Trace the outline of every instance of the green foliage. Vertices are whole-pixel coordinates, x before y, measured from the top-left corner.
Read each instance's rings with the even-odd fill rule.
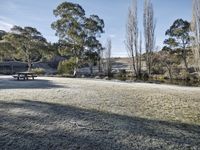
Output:
[[[127,79],[127,75],[126,77],[127,73],[125,69],[120,69],[118,73],[115,75],[117,79],[118,79],[122,81],[126,81]]]
[[[84,39],[86,35],[85,34],[83,29],[83,25],[85,13],[84,9],[80,6],[80,5],[68,2],[64,2],[58,6],[54,11],[54,15],[59,19],[51,24],[53,25],[51,25],[54,30],[56,30],[56,35],[59,36],[60,41],[65,47],[64,49],[67,51],[71,51],[72,54],[77,57],[78,56],[80,57],[83,51]]]
[[[170,49],[171,49],[178,46],[178,45],[177,41],[173,38],[169,38],[165,40],[164,43],[164,44],[168,45]]]
[[[190,79],[190,74],[184,69],[182,69],[179,74],[179,78],[181,79],[188,80]]]
[[[1,42],[0,43],[0,61],[3,61],[5,59],[13,59],[15,52],[16,54],[16,50],[9,42],[3,41]]]
[[[12,54],[13,53],[15,49],[11,46],[12,45],[4,40],[3,41],[3,37],[7,34],[8,34],[8,33],[2,30],[0,30],[0,61],[4,61],[2,60],[11,58]]]
[[[45,70],[46,69],[40,68],[35,68],[30,71],[33,72],[35,74],[40,75],[44,75],[46,73]]]
[[[8,33],[4,32],[6,31],[0,30],[0,39],[1,41],[3,39],[3,35],[4,36]]]
[[[85,54],[85,60],[90,63],[92,64],[96,64],[95,63],[99,58],[99,54],[95,51],[87,51]]]
[[[103,31],[104,25],[104,21],[101,19],[96,15],[91,15],[88,19],[85,15],[85,11],[79,4],[75,4],[70,2],[64,2],[58,6],[54,11],[54,15],[58,18],[57,21],[53,22],[52,24],[52,28],[56,31],[56,35],[59,36],[59,51],[61,55],[70,56],[76,58],[77,58],[76,65],[77,66],[79,66],[80,61],[79,60],[85,59],[90,61],[95,61],[96,59],[93,54],[96,53],[100,54],[100,52],[103,48],[98,39],[96,38],[101,36],[99,35],[105,31]],[[92,54],[89,57],[88,54]]]
[[[71,58],[71,59],[63,61],[60,62],[57,69],[59,74],[71,74],[69,75],[73,74],[74,69],[76,65],[76,61],[75,58]]]
[[[190,27],[190,23],[187,21],[182,20],[184,19],[179,19],[175,20],[173,24],[170,28],[170,29],[167,30],[165,34],[169,36],[178,38],[179,39],[184,39],[189,40],[188,36],[189,38]]]
[[[11,28],[11,32],[5,35],[3,38],[5,41],[10,43],[10,45],[16,49],[15,53],[13,55],[14,58],[28,63],[29,69],[30,71],[31,65],[32,63],[41,59],[42,59],[45,50],[48,50],[48,44],[46,40],[37,29],[30,27],[24,27],[24,28],[17,26],[13,26],[15,27]]]
[[[184,62],[185,67],[188,71],[188,65],[187,58],[189,46],[191,41],[190,32],[190,23],[187,21],[182,20],[184,19],[179,19],[175,20],[172,26],[167,30],[165,34],[170,37],[164,41],[164,44],[168,45],[170,49],[176,50],[179,49],[179,55],[182,59]]]
[[[164,72],[165,72],[162,64],[161,63],[157,63],[153,66],[152,67],[152,74],[164,74]]]
[[[172,48],[180,47],[184,49],[190,44],[190,23],[187,21],[182,20],[184,19],[179,19],[175,20],[172,26],[166,31],[165,35],[169,36],[169,38],[164,41],[164,44],[169,45],[171,49]]]

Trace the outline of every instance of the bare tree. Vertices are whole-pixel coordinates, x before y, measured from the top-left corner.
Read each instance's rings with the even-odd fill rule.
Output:
[[[140,77],[141,73],[141,47],[142,41],[140,36],[140,41],[138,39],[138,25],[137,8],[137,0],[133,0],[132,3],[133,4],[129,7],[128,18],[126,26],[126,42],[125,40],[126,47],[129,57],[131,61],[131,63],[133,70],[133,74],[137,75],[136,76],[136,77]],[[138,42],[138,40],[139,41],[139,45]]]
[[[140,31],[140,36],[139,49],[139,56],[140,54],[139,59],[139,74],[141,78],[142,64],[142,34]]]
[[[103,49],[99,51],[99,56],[98,67],[99,73],[102,73],[103,69],[103,54],[105,49],[103,47]]]
[[[171,83],[173,79],[173,69],[178,62],[177,56],[173,53],[171,52],[173,51],[161,51],[154,54],[154,61],[160,65],[161,65],[162,68],[166,68],[166,69],[168,72]]]
[[[155,25],[154,14],[153,5],[151,1],[152,0],[145,0],[144,7],[144,14],[143,18],[144,32],[145,43],[146,55],[146,65],[148,72],[149,75],[151,75],[152,63],[152,57],[155,44],[155,33],[154,35],[155,29]]]
[[[106,66],[105,65],[106,69],[105,68],[107,76],[110,76],[111,74],[112,68],[111,53],[112,46],[112,42],[110,38],[107,39],[107,40],[105,52],[105,56]]]
[[[192,43],[193,41],[193,51],[194,57],[195,67],[198,72],[200,72],[200,0],[193,0],[193,10],[192,8],[193,14],[193,19],[191,24],[192,32],[193,30],[193,35],[194,37]]]

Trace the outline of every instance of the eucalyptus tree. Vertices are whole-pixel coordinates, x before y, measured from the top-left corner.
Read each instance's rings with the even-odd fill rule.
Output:
[[[149,75],[151,75],[152,65],[153,56],[153,52],[155,45],[155,23],[154,14],[153,5],[151,1],[152,0],[145,0],[144,7],[143,21],[144,31],[145,44],[146,54],[146,65],[148,72]]]
[[[5,60],[13,60],[14,59],[14,55],[16,51],[16,50],[10,43],[5,41],[6,40],[0,40],[0,60],[1,62]]]
[[[101,35],[103,32],[104,34],[104,21],[101,19],[96,15],[91,15],[90,17],[86,18],[85,19],[84,28],[85,26],[85,31],[87,36],[86,43],[86,55],[88,59],[89,57],[89,62],[90,66],[91,74],[93,73],[92,68],[94,64],[97,60],[98,63],[98,68],[100,73],[101,69],[101,65],[100,62],[102,58],[101,59],[100,54],[103,49],[102,45],[97,38],[102,36]]]
[[[79,4],[75,4],[70,2],[64,2],[58,6],[54,11],[54,15],[58,18],[57,21],[56,21],[52,23],[52,27],[55,31],[56,29],[56,34],[65,46],[65,48],[63,48],[64,53],[70,53],[72,57],[74,57],[76,61],[75,63],[74,70],[74,76],[75,76],[81,60],[85,58],[85,54],[87,50],[92,51],[94,51],[94,49],[99,50],[99,43],[95,47],[95,43],[91,44],[88,44],[92,42],[91,39],[95,41],[98,41],[97,38],[102,32],[103,34],[104,23],[102,19],[95,15],[91,15],[88,19],[85,15],[85,11]]]
[[[15,48],[15,52],[13,54],[13,59],[17,60],[21,60],[27,63],[28,65],[28,71],[30,71],[33,63],[39,61],[43,58],[44,58],[45,50],[47,50],[48,44],[46,40],[36,28],[28,27],[24,27],[24,28],[17,26],[13,26],[15,27],[11,28],[11,32],[7,34],[3,37],[4,41],[8,42],[11,46]]]
[[[56,34],[65,46],[64,50],[63,48],[63,53],[67,53],[65,52],[66,50],[68,54],[69,53],[74,57],[76,62],[75,63],[73,75],[75,76],[77,72],[79,62],[84,52],[84,44],[86,36],[84,31],[83,28],[85,12],[83,8],[78,4],[76,4],[68,2],[64,2],[58,6],[53,12],[54,14],[58,19],[58,20],[52,23],[52,27],[55,31],[56,29]]]
[[[170,47],[170,48],[175,49],[180,51],[180,55],[184,63],[186,69],[188,72],[188,60],[187,62],[188,50],[189,50],[188,48],[190,45],[191,40],[190,35],[190,23],[187,21],[182,20],[184,19],[179,19],[175,20],[171,27],[166,31],[165,35],[169,36],[170,37],[163,42]]]
[[[194,57],[195,67],[198,72],[200,72],[200,1],[198,0],[193,0],[193,9],[192,7],[193,18],[192,20],[191,27],[193,34],[194,37],[192,41],[193,47],[193,51]]]
[[[85,56],[85,60],[89,63],[90,71],[91,76],[93,73],[93,66],[98,63],[98,68],[100,72],[101,67],[100,69],[100,59],[103,59],[101,58],[100,57],[100,51],[104,49],[103,48],[101,44],[95,37],[91,36],[92,37],[87,38],[86,45]]]
[[[5,56],[8,52],[8,47],[10,45],[3,40],[3,35],[4,37],[7,33],[3,30],[0,30],[0,61],[4,61],[2,60],[6,57]]]

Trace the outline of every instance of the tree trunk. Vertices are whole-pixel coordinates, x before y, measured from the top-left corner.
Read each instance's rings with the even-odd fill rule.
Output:
[[[148,73],[150,77],[151,75],[151,65],[149,61],[148,66]]]
[[[99,72],[102,72],[101,67],[101,63],[99,59],[98,64],[98,68]]]
[[[77,75],[77,71],[78,67],[79,59],[80,58],[76,57],[74,69],[73,74],[74,77],[78,76]]]
[[[73,77],[76,77],[77,73],[77,68],[75,66],[73,73]]]
[[[93,63],[91,61],[89,65],[90,71],[90,75],[93,75]]]
[[[188,67],[187,58],[186,57],[182,60],[184,60],[184,64],[187,72],[189,72]]]
[[[170,82],[172,82],[173,78],[171,68],[168,69],[168,70],[170,78]]]
[[[32,68],[32,63],[30,62],[28,62],[28,72],[30,72]]]

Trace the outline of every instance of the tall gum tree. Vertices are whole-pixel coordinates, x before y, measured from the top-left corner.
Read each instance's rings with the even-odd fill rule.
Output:
[[[75,61],[74,71],[73,75],[76,76],[79,63],[81,59],[84,59],[84,55],[87,49],[88,50],[93,51],[95,46],[93,45],[95,44],[89,44],[91,39],[95,39],[96,42],[97,33],[98,34],[99,34],[103,33],[104,23],[98,16],[94,15],[91,15],[88,19],[85,15],[85,11],[79,4],[75,4],[70,2],[64,2],[58,6],[54,11],[54,15],[57,17],[57,21],[56,21],[52,23],[52,27],[56,32],[56,34],[61,42],[65,47],[63,51],[71,54],[71,56],[75,58],[76,62]],[[96,48],[100,46],[97,44]]]
[[[190,23],[187,21],[182,20],[184,19],[179,19],[175,20],[171,27],[166,31],[165,35],[169,36],[169,39],[166,39],[164,43],[167,45],[169,45],[170,48],[175,49],[180,51],[180,55],[184,63],[184,65],[187,71],[188,71],[188,59],[187,61],[188,52],[191,40],[190,35]]]

